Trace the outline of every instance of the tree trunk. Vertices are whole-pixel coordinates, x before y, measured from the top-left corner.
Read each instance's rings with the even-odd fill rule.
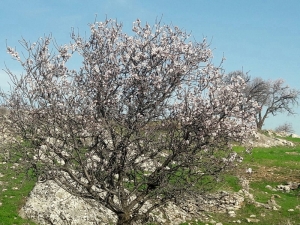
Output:
[[[263,125],[263,121],[257,121],[256,123],[258,131],[259,130],[261,130]]]
[[[268,110],[262,117],[261,111],[257,114],[256,118],[256,122],[257,128],[258,130],[262,130],[262,128],[264,124],[265,119],[267,118],[268,112]]]
[[[131,225],[131,221],[130,214],[128,213],[121,212],[117,214],[118,218],[117,225]]]

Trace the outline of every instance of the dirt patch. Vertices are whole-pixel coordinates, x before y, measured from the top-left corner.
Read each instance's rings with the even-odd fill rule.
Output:
[[[300,182],[300,178],[299,173],[300,175],[300,170],[291,170],[287,171],[286,168],[278,167],[270,167],[255,165],[256,166],[252,168],[252,174],[246,173],[247,168],[241,168],[237,170],[236,171],[235,175],[246,178],[251,182],[260,181],[275,182],[284,183],[289,181],[294,182]]]

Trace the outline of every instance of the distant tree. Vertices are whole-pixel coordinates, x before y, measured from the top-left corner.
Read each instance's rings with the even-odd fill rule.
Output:
[[[279,133],[283,133],[290,134],[294,132],[294,130],[291,124],[289,123],[285,123],[275,128],[275,132]]]
[[[12,88],[10,93],[1,93],[8,111],[8,126],[14,129],[16,140],[22,140],[14,153],[19,155],[35,169],[38,174],[44,174],[46,179],[51,179],[73,195],[79,196],[87,200],[94,200],[114,212],[118,218],[117,224],[131,224],[138,221],[147,221],[151,211],[172,201],[178,201],[186,195],[201,193],[206,190],[225,169],[230,167],[238,158],[231,146],[232,141],[244,141],[255,128],[255,115],[257,106],[255,102],[244,97],[245,82],[240,77],[233,77],[230,84],[225,84],[220,70],[211,64],[212,53],[205,41],[198,43],[187,42],[188,35],[177,27],[157,24],[151,28],[148,24],[142,27],[139,19],[133,24],[134,37],[122,32],[122,26],[111,20],[90,24],[91,35],[88,40],[72,33],[72,44],[56,47],[58,51],[50,50],[51,37],[46,37],[33,44],[24,40],[20,41],[28,54],[23,60],[13,48],[8,47],[8,51],[24,68],[23,75],[16,75],[7,68],[7,72],[10,76]],[[82,56],[82,66],[77,70],[67,69],[68,61],[74,53]]]
[[[270,115],[276,116],[278,113],[282,113],[286,112],[289,114],[294,114],[293,106],[298,105],[298,100],[300,92],[299,90],[293,89],[286,85],[282,79],[273,80],[264,80],[261,78],[252,78],[246,74],[241,71],[235,71],[225,76],[224,80],[228,83],[228,77],[242,77],[248,85],[244,91],[245,97],[249,100],[255,100],[260,106],[260,110],[257,111],[256,118],[256,124],[258,129],[262,129],[265,121],[268,117]]]

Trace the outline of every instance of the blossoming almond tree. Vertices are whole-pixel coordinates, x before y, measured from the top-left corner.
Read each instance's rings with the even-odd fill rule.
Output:
[[[2,93],[5,105],[10,110],[9,121],[17,136],[22,137],[22,147],[16,151],[46,179],[51,179],[72,194],[88,200],[96,201],[115,213],[118,219],[117,224],[131,224],[149,219],[149,213],[155,209],[185,196],[205,191],[218,175],[236,161],[237,157],[230,145],[233,141],[243,141],[255,128],[256,103],[245,99],[243,93],[245,82],[239,77],[233,77],[231,84],[224,84],[220,70],[211,64],[212,54],[205,40],[201,42],[188,42],[189,35],[178,28],[158,23],[154,26],[144,25],[138,20],[133,23],[133,37],[122,32],[122,26],[113,20],[107,20],[103,22],[96,22],[90,25],[91,36],[86,40],[73,32],[71,44],[56,47],[56,51],[50,49],[52,41],[51,37],[45,37],[32,44],[24,40],[20,42],[28,54],[21,58],[14,49],[8,47],[8,51],[24,68],[23,75],[16,75],[6,69],[11,78],[12,89],[9,94]],[[82,56],[82,66],[77,70],[67,69],[68,60],[75,54]]]

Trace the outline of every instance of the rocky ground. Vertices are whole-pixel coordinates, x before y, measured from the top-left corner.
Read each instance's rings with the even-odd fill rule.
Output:
[[[40,224],[67,224],[66,221],[70,224],[104,224],[115,223],[116,219],[115,215],[110,211],[95,203],[93,207],[80,199],[71,195],[51,181],[41,183],[37,183],[19,214],[25,217],[30,218]],[[170,204],[166,207],[156,210],[151,214],[152,220],[162,224],[178,224],[192,219],[199,218],[210,223],[214,222],[219,225],[223,223],[218,223],[206,215],[205,212],[218,212],[227,213],[229,217],[235,217],[236,211],[241,208],[245,201],[251,202],[259,207],[264,207],[273,210],[277,210],[281,207],[276,203],[275,196],[272,196],[268,203],[263,204],[255,201],[255,199],[249,191],[249,181],[244,178],[239,178],[243,188],[237,192],[228,192],[222,191],[217,193],[204,196],[199,196],[199,198],[186,199],[179,205]],[[253,139],[248,142],[253,146],[269,147],[279,145],[293,146],[293,143],[279,138],[279,135],[267,130],[267,134],[256,133]],[[278,190],[288,191],[297,186],[297,183],[292,183],[287,185],[283,185],[279,187],[268,187]],[[248,222],[258,222],[254,215],[249,215]],[[233,222],[239,223],[240,221],[233,220]],[[251,171],[246,171],[246,173],[251,173]]]
[[[59,225],[68,224],[110,224],[116,222],[116,218],[113,213],[94,202],[94,205],[90,205],[81,199],[71,195],[51,181],[41,183],[37,183],[27,200],[25,204],[20,211],[20,215],[25,218],[29,218],[35,221],[39,224],[55,224]],[[276,194],[271,197],[267,203],[263,203],[257,202],[249,189],[249,181],[246,174],[253,171],[245,171],[245,176],[239,178],[242,188],[239,192],[233,192],[221,191],[217,193],[200,196],[197,198],[187,198],[179,204],[171,204],[155,211],[151,214],[152,220],[160,224],[179,224],[186,221],[191,220],[196,218],[211,224],[221,225],[222,223],[214,220],[207,213],[218,212],[224,213],[231,217],[233,223],[241,223],[241,220],[235,220],[236,213],[246,202],[250,202],[258,207],[263,207],[272,210],[277,210],[281,208],[276,201]],[[276,145],[280,145],[293,146],[293,143],[279,138],[280,134],[276,134],[268,130],[265,134],[257,133],[249,143],[254,146],[270,147]],[[279,191],[288,192],[299,187],[299,183],[291,181],[290,183],[274,187],[268,186],[267,188],[274,191]],[[247,222],[252,223],[259,222],[255,215],[248,215]],[[260,172],[256,171],[255,176],[259,176]],[[298,209],[296,208],[291,210],[300,210],[300,205]],[[3,175],[0,172],[0,177]]]

